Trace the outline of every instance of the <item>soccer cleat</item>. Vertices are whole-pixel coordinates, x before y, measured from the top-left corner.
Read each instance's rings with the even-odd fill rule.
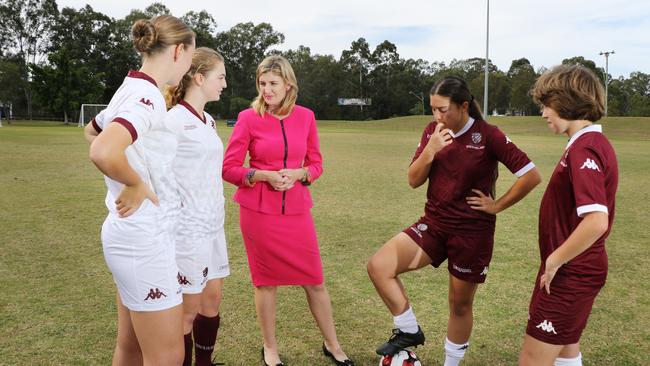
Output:
[[[423,345],[425,341],[425,337],[420,327],[418,325],[418,331],[415,333],[405,333],[398,329],[393,329],[393,333],[389,340],[385,343],[376,349],[376,353],[383,356],[386,355],[392,355],[398,353],[399,351],[408,347]]]

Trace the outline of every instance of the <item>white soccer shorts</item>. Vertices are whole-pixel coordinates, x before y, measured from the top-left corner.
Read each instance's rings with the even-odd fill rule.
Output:
[[[196,294],[201,293],[210,279],[223,278],[227,277],[230,273],[226,239],[224,230],[222,229],[207,236],[194,238],[183,236],[176,236],[176,259],[179,270],[179,281],[185,294]]]

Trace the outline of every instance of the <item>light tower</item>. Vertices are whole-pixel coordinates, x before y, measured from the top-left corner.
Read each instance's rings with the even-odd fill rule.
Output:
[[[600,55],[604,55],[606,60],[605,77],[604,84],[605,82],[605,114],[607,117],[608,111],[608,86],[609,82],[608,77],[609,79],[608,72],[608,58],[610,54],[614,54],[616,52],[613,50],[611,51],[602,51],[598,54]]]

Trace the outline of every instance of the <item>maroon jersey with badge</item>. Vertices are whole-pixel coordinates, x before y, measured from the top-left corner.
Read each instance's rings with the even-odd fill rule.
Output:
[[[585,277],[585,285],[592,284],[586,282],[587,277],[591,278],[595,285],[603,285],[607,272],[607,255],[605,249],[605,241],[611,230],[615,212],[615,195],[618,183],[618,167],[615,153],[610,143],[602,133],[601,125],[593,125],[582,129],[572,136],[563,155],[553,173],[540,205],[539,226],[539,242],[542,265],[542,270],[548,256],[563,243],[576,228],[586,213],[598,211],[608,213],[608,230],[589,248],[559,269],[557,276],[565,274],[579,274]]]
[[[441,150],[435,156],[430,169],[425,216],[442,229],[449,232],[478,233],[494,230],[496,216],[472,209],[465,198],[476,195],[471,189],[477,189],[495,198],[495,185],[498,174],[497,168],[498,162],[502,162],[510,171],[520,177],[535,166],[527,156],[498,128],[483,121],[470,118],[463,129],[453,136],[453,142]],[[436,122],[432,122],[425,129],[412,162],[418,158],[435,130]]]

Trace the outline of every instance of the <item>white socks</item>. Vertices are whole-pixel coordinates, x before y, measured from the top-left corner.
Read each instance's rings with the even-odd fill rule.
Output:
[[[452,343],[447,337],[445,340],[445,355],[446,355],[445,359],[444,366],[458,366],[460,362],[463,358],[468,347],[469,347],[469,343],[467,342],[463,344],[458,344]]]
[[[582,366],[582,359],[581,354],[580,352],[576,358],[556,358],[555,361],[554,366]]]
[[[393,317],[395,327],[403,332],[408,333],[418,333],[418,325],[416,317],[410,306],[405,312],[399,315]]]

